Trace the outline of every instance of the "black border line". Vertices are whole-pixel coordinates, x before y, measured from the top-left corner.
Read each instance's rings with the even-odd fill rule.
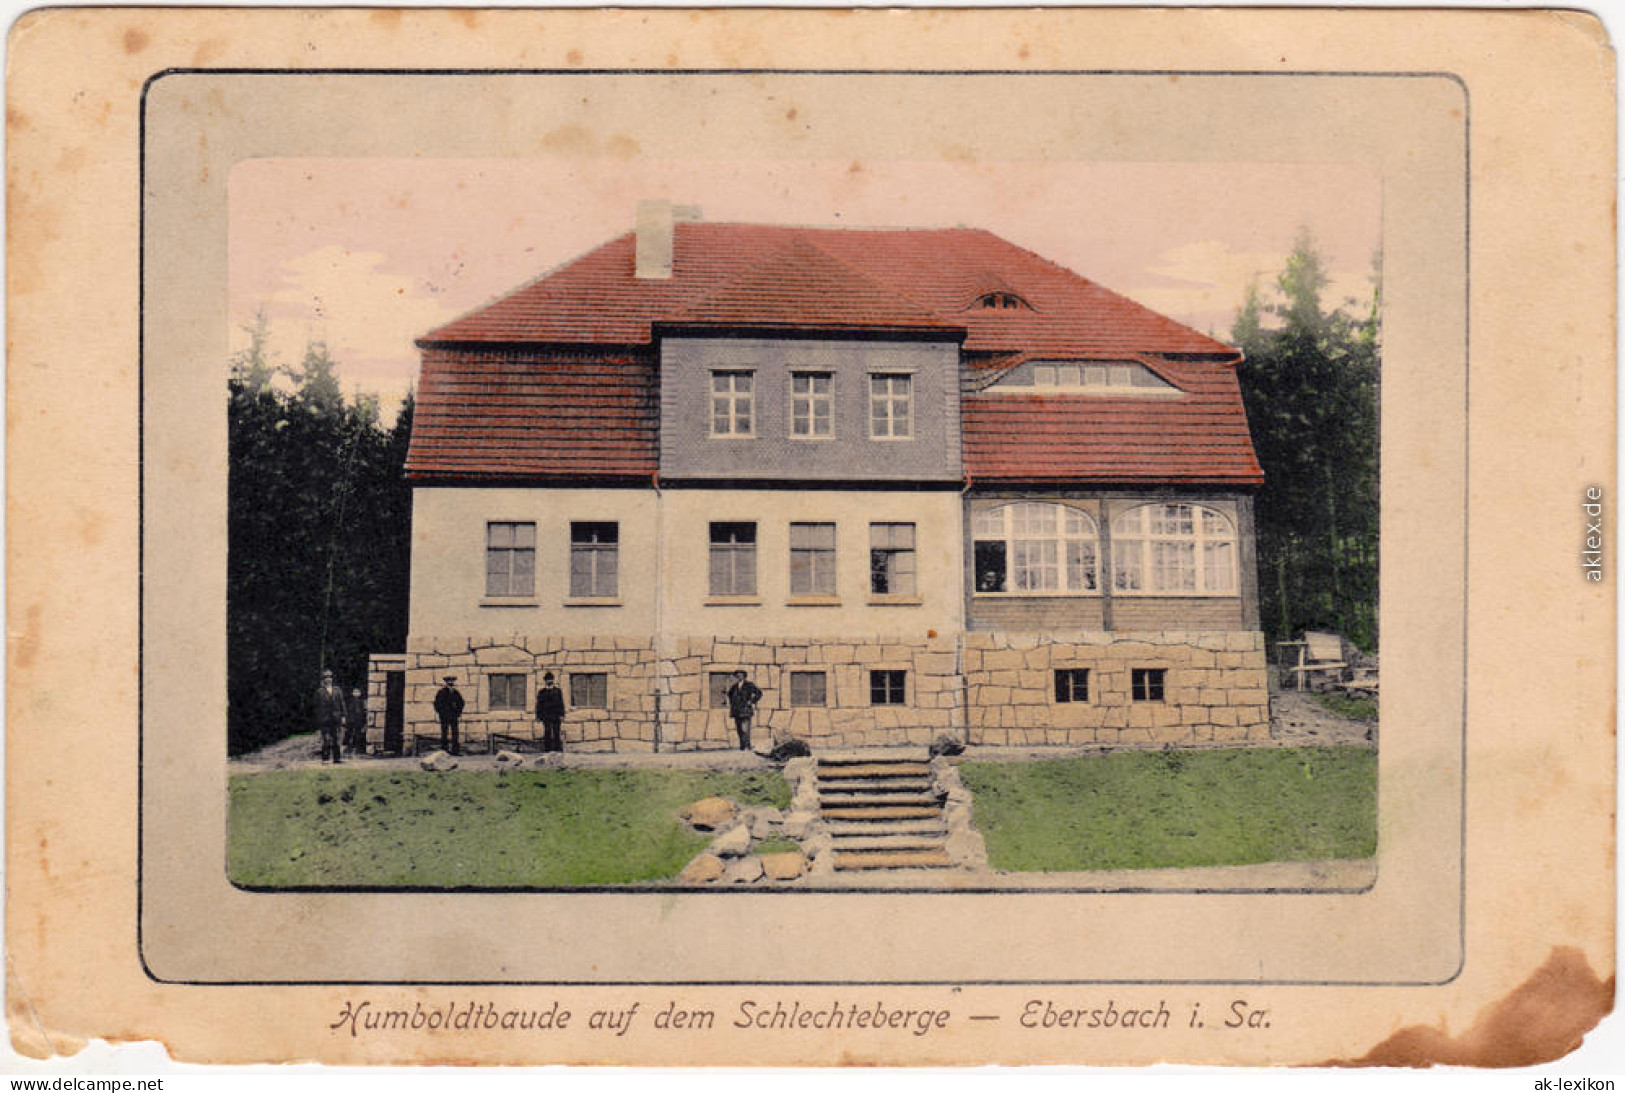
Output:
[[[1471,92],[1463,76],[1449,71],[1103,69],[1087,70],[981,69],[549,68],[436,69],[432,68],[227,68],[171,67],[153,73],[141,86],[138,124],[138,432],[137,703],[138,751],[136,893],[137,958],[146,977],[161,984],[217,987],[258,986],[681,987],[991,987],[1104,985],[1178,986],[1423,987],[1448,985],[1460,976],[1466,965],[1467,790],[1470,614],[1471,326],[1472,125]],[[1462,630],[1457,964],[1446,978],[1431,980],[1152,979],[752,980],[477,980],[451,979],[229,980],[170,979],[157,975],[146,961],[144,928],[145,702],[146,399],[145,308],[147,222],[147,113],[149,91],[161,80],[175,75],[360,76],[744,76],[1098,77],[1103,76],[1238,78],[1446,79],[1458,86],[1463,96],[1464,207],[1463,348]],[[776,889],[727,895],[999,895],[1008,896],[1196,894],[1329,895],[1370,891],[1369,886],[1357,889],[1167,889],[1147,888],[961,889],[945,887],[897,889]],[[547,894],[620,895],[715,894],[689,888],[602,886],[559,888],[320,888],[256,889],[232,885],[242,891],[273,896],[303,894]]]

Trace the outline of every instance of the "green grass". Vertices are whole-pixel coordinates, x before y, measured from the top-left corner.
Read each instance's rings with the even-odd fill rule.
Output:
[[[228,874],[233,883],[251,887],[544,887],[635,883],[674,876],[712,837],[689,830],[675,815],[678,808],[709,795],[729,796],[742,805],[788,806],[789,788],[777,771],[740,773],[598,769],[488,773],[318,769],[233,775],[229,787]]]
[[[797,851],[801,850],[801,846],[797,841],[781,836],[772,836],[757,841],[750,851],[754,854],[761,855]]]
[[[1276,861],[1364,858],[1376,852],[1376,753],[1363,747],[1121,752],[1054,761],[962,764],[961,776],[974,797],[973,820],[985,839],[992,868],[1003,871],[1058,871],[1228,865]]]
[[[1378,717],[1378,705],[1376,700],[1369,698],[1358,698],[1337,692],[1313,693],[1314,700],[1324,708],[1338,716],[1359,721],[1376,721]]]

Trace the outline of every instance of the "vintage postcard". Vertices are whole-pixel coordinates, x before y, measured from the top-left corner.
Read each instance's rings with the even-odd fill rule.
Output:
[[[1575,13],[1360,12],[164,11],[77,9],[28,15],[10,37],[8,1015],[16,1051],[66,1055],[88,1038],[161,1040],[178,1060],[678,1064],[1535,1064],[1571,1052],[1614,1005],[1614,58],[1598,23]]]

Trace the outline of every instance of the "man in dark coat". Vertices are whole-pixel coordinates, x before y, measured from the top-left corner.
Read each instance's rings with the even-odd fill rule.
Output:
[[[330,670],[323,670],[321,677],[321,685],[316,698],[316,721],[321,741],[321,762],[341,762],[341,732],[345,723],[346,703],[342,690],[335,684],[333,674]]]
[[[553,672],[544,673],[544,684],[537,694],[535,716],[543,725],[544,730],[542,752],[563,752],[561,724],[566,712],[566,708],[561,689],[557,686]]]
[[[434,700],[434,708],[440,722],[441,730],[441,749],[449,751],[453,755],[460,755],[459,720],[464,708],[464,699],[455,687],[456,677],[448,674],[444,679],[444,685],[437,693]]]
[[[751,725],[757,705],[762,696],[760,689],[748,679],[744,670],[736,670],[733,674],[734,683],[726,691],[730,715],[734,719],[740,750],[751,750]]]

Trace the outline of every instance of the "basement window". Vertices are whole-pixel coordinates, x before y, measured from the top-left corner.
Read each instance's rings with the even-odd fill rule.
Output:
[[[905,705],[906,679],[906,670],[870,670],[871,705]]]
[[[827,705],[827,674],[820,671],[795,671],[790,674],[790,695],[792,707],[822,707]]]
[[[608,674],[604,672],[578,672],[570,674],[570,705],[574,708],[607,708],[607,686]]]
[[[523,710],[527,708],[527,676],[523,673],[493,673],[488,676],[489,686],[489,696],[488,709],[493,711],[502,710]]]
[[[1134,701],[1164,701],[1166,669],[1136,668],[1132,670],[1132,696]]]
[[[1089,674],[1088,669],[1078,668],[1063,668],[1054,670],[1055,698],[1056,703],[1078,703],[1087,702],[1089,698],[1088,682]]]

